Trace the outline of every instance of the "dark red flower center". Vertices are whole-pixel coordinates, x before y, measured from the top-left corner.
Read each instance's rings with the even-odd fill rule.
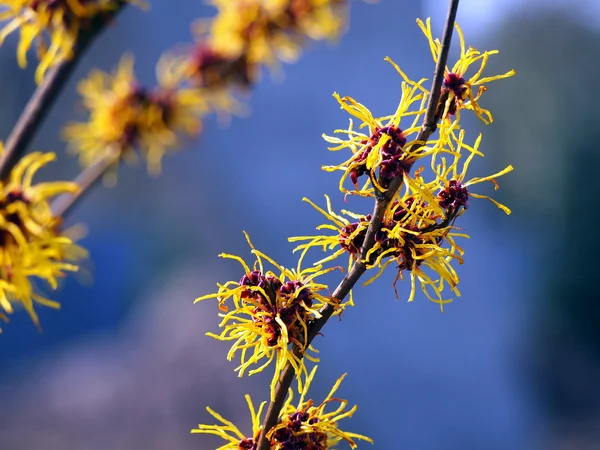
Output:
[[[385,134],[391,138],[382,146],[380,150],[382,157],[379,172],[379,182],[383,188],[387,188],[391,180],[403,173],[409,171],[414,161],[409,161],[403,160],[403,148],[407,141],[402,130],[394,125],[380,128],[375,130],[369,139],[362,142],[364,146],[361,152],[355,161],[361,163],[350,172],[350,177],[353,184],[358,188],[358,178],[367,172],[366,161],[372,150],[379,142]]]
[[[455,73],[451,72],[445,75],[443,83],[443,87],[453,92],[456,97],[461,100],[464,100],[467,89],[465,78]]]
[[[451,210],[457,213],[460,206],[467,210],[468,206],[469,195],[467,187],[455,180],[451,180],[446,188],[442,189],[438,194],[438,202],[441,207],[447,210]]]
[[[243,276],[238,284],[249,287],[242,291],[240,297],[254,306],[253,314],[253,323],[260,323],[268,336],[267,341],[268,346],[276,346],[281,335],[281,325],[274,319],[278,317],[285,324],[289,337],[299,338],[303,332],[302,321],[306,322],[309,314],[304,307],[312,307],[314,297],[311,291],[305,287],[301,281],[291,280],[284,283],[272,275],[264,275],[261,271],[255,270]],[[260,287],[263,292],[257,290],[250,287]]]

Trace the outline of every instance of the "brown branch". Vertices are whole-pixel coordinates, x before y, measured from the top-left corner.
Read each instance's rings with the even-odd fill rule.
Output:
[[[78,192],[74,194],[63,194],[52,202],[51,209],[54,217],[60,217],[64,219],[81,200],[86,193],[101,180],[102,176],[112,167],[117,164],[121,154],[120,149],[115,148],[111,148],[106,156],[102,159],[84,169],[74,181],[80,188]]]
[[[0,160],[0,180],[4,180],[9,176],[10,172],[25,151],[47,116],[66,84],[85,51],[108,23],[112,21],[125,5],[125,1],[119,1],[115,9],[91,20],[88,27],[81,30],[74,48],[72,58],[61,62],[49,70],[41,84],[37,87],[7,139],[4,148],[4,152]]]
[[[459,0],[450,0],[442,41],[442,46],[437,62],[429,100],[423,123],[416,140],[417,149],[423,146],[436,130],[439,117],[438,105],[441,93],[441,89],[451,41]],[[340,303],[354,286],[366,269],[367,253],[373,246],[375,242],[375,235],[382,222],[384,214],[391,200],[403,183],[403,175],[392,180],[387,190],[378,194],[371,220],[366,234],[360,257],[355,262],[350,270],[333,292],[332,297]],[[266,436],[272,428],[276,425],[289,388],[295,376],[295,371],[289,362],[282,371],[275,389],[274,397],[269,405],[259,438],[257,448],[259,450],[269,450],[270,443]],[[306,349],[335,311],[335,306],[327,304],[320,311],[321,317],[313,321],[308,331],[308,338],[304,345]],[[297,356],[302,357],[302,349],[295,346],[294,351]]]

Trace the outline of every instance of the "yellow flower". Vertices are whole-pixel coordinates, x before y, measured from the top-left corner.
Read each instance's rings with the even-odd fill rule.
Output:
[[[255,450],[261,429],[261,416],[266,402],[261,402],[257,412],[249,395],[245,395],[246,400],[250,411],[252,423],[252,433],[249,438],[241,432],[232,422],[225,419],[219,414],[209,407],[206,408],[210,415],[220,422],[218,425],[211,425],[199,424],[197,429],[192,429],[190,433],[209,434],[218,436],[229,442],[215,450]]]
[[[444,157],[439,164],[434,154],[431,165],[440,186],[439,198],[438,203],[445,209],[454,211],[459,208],[465,209],[468,208],[468,197],[488,199],[507,214],[511,214],[511,210],[506,206],[487,196],[471,192],[468,188],[473,185],[488,181],[494,185],[495,190],[499,189],[499,186],[495,179],[512,171],[514,166],[508,165],[505,169],[487,177],[476,177],[469,180],[465,181],[468,168],[475,155],[484,156],[479,150],[482,136],[480,133],[473,146],[469,146],[463,142],[465,133],[462,129],[455,141],[457,147],[453,147],[454,159],[448,164]],[[462,164],[462,169],[459,170],[459,163],[463,155],[460,151],[465,148],[470,154]]]
[[[344,441],[353,449],[358,447],[355,440],[362,440],[373,443],[371,439],[363,435],[344,431],[339,428],[339,422],[345,418],[352,417],[357,410],[357,406],[347,409],[348,401],[333,397],[346,375],[340,377],[324,400],[318,405],[311,399],[307,399],[308,391],[318,367],[314,367],[308,377],[296,406],[292,404],[294,392],[290,389],[288,397],[280,413],[278,422],[267,434],[271,450],[292,450],[301,449],[322,450],[335,448],[340,442]],[[248,437],[242,433],[233,423],[227,420],[211,409],[207,407],[208,412],[221,423],[217,425],[207,425],[201,424],[198,429],[193,429],[192,433],[210,434],[219,436],[229,442],[216,450],[255,450],[261,430],[261,416],[266,402],[261,403],[257,411],[250,398],[247,394],[246,398],[252,419],[252,435]],[[333,404],[338,404],[333,410],[326,411]]]
[[[457,295],[461,295],[457,288],[459,279],[451,264],[454,259],[462,264],[462,250],[453,239],[458,236],[464,237],[468,236],[454,232],[445,217],[443,208],[438,204],[436,194],[438,183],[425,184],[420,177],[418,182],[406,182],[405,193],[397,195],[386,211],[381,225],[376,233],[374,246],[368,251],[365,261],[368,269],[378,268],[377,273],[363,284],[367,285],[377,279],[390,264],[395,263],[397,271],[397,280],[402,278],[404,270],[410,272],[411,282],[411,290],[408,301],[412,301],[415,297],[417,280],[427,298],[441,307],[452,300],[443,299],[442,293],[447,285]],[[320,264],[333,260],[345,253],[349,253],[349,265],[360,256],[360,252],[372,215],[363,216],[343,210],[344,215],[356,219],[355,223],[333,212],[329,198],[326,195],[327,203],[327,210],[323,210],[308,199],[304,199],[333,223],[321,225],[316,229],[325,229],[335,231],[333,235],[302,236],[289,238],[291,242],[307,241],[294,249],[307,251],[311,246],[335,252],[316,263]]]
[[[293,394],[291,388],[288,397],[282,409],[279,421],[267,435],[271,442],[271,448],[278,450],[284,450],[300,448],[327,449],[333,448],[342,441],[346,441],[353,449],[358,447],[354,439],[358,439],[373,443],[372,439],[359,434],[342,431],[337,424],[342,419],[353,416],[357,409],[356,405],[347,410],[348,401],[333,397],[346,375],[342,375],[336,382],[324,400],[316,406],[313,400],[307,398],[308,390],[317,370],[315,365],[309,376],[296,406],[292,406]],[[326,411],[330,406],[337,403],[337,407],[330,411]]]
[[[46,182],[33,184],[32,179],[40,168],[55,159],[55,154],[35,152],[24,156],[12,170],[8,181],[0,187],[0,307],[8,314],[13,313],[13,304],[17,303],[24,307],[38,327],[39,321],[34,308],[35,303],[56,308],[59,304],[37,294],[34,288],[37,280],[45,281],[53,291],[58,288],[58,279],[64,277],[67,272],[78,271],[78,266],[73,262],[86,256],[85,250],[75,244],[66,232],[60,232],[61,219],[53,216],[49,203],[51,198],[64,193],[75,193],[78,189],[76,184],[68,182]]]
[[[307,37],[314,40],[335,39],[340,35],[345,24],[347,4],[346,0],[213,0],[212,2],[218,9],[218,13],[210,25],[209,30],[210,35],[209,40],[212,51],[235,59],[243,55],[249,65],[261,64],[275,66],[278,59],[290,62],[296,60],[300,52],[300,46]]]
[[[369,284],[379,277],[389,265],[395,263],[398,272],[394,287],[405,271],[410,272],[411,286],[409,301],[414,299],[417,281],[428,299],[442,306],[450,301],[443,296],[444,288],[449,287],[455,295],[460,295],[458,288],[459,279],[452,265],[453,260],[463,264],[463,251],[455,242],[456,237],[469,237],[465,234],[456,232],[455,221],[469,206],[469,197],[488,199],[509,215],[510,209],[487,196],[470,192],[470,186],[487,181],[491,182],[498,189],[495,179],[513,170],[512,165],[490,176],[467,179],[466,174],[471,161],[476,155],[484,156],[480,150],[481,134],[472,147],[464,142],[465,130],[456,131],[458,124],[456,120],[445,128],[445,136],[426,152],[431,155],[431,170],[434,176],[432,181],[426,181],[424,177],[425,167],[419,167],[412,176],[404,172],[402,193],[397,193],[385,212],[381,225],[376,232],[374,246],[366,253],[364,261],[368,269],[379,268],[378,272],[364,284]],[[334,234],[291,237],[290,242],[302,242],[293,251],[306,251],[313,246],[332,253],[315,264],[322,264],[334,260],[345,253],[349,254],[348,267],[352,265],[361,254],[371,215],[363,216],[344,210],[340,216],[333,211],[329,197],[325,196],[327,204],[326,210],[305,199],[331,222],[318,226],[317,230],[331,230]]]
[[[88,166],[117,150],[122,158],[136,161],[136,155],[133,150],[137,147],[146,160],[150,172],[155,174],[160,172],[161,162],[167,151],[179,145],[179,134],[194,136],[201,131],[201,117],[208,109],[203,97],[193,90],[178,86],[170,74],[159,70],[158,77],[160,85],[156,89],[150,90],[140,85],[135,79],[132,57],[124,56],[113,75],[95,70],[79,84],[78,89],[83,98],[84,104],[90,115],[88,122],[68,124],[64,130],[64,137],[69,143],[70,149],[79,155],[82,166]]]
[[[257,81],[260,70],[260,66],[256,63],[250,63],[244,53],[237,55],[213,48],[209,40],[205,38],[199,38],[198,42],[185,48],[181,51],[167,53],[161,59],[161,64],[168,69],[181,84],[187,84],[202,91],[204,95],[210,99],[214,98],[216,109],[228,110],[232,101],[229,91],[234,87],[240,87],[246,89]]]
[[[302,45],[307,38],[314,40],[333,40],[341,34],[347,15],[347,0],[213,0],[212,4],[219,10],[211,21],[202,20],[194,27],[197,38],[196,44],[184,54],[170,58],[170,63],[183,82],[189,83],[197,88],[205,88],[214,94],[214,90],[226,90],[236,85],[246,88],[255,83],[259,76],[261,66],[266,64],[272,68],[277,67],[279,60],[291,62],[298,58]],[[221,103],[231,104],[221,98]]]
[[[2,0],[0,6],[5,10],[0,13],[0,21],[9,21],[0,31],[0,45],[7,36],[15,30],[20,29],[21,36],[17,50],[18,65],[23,68],[27,65],[26,55],[34,42],[37,44],[37,51],[40,62],[37,68],[35,76],[36,82],[39,84],[48,68],[66,59],[70,59],[80,31],[90,26],[92,20],[118,7],[119,2],[112,0]],[[127,0],[142,7],[146,5],[144,0]]]
[[[337,145],[328,149],[335,151],[348,148],[352,151],[352,157],[339,165],[322,167],[327,171],[342,170],[344,173],[340,180],[340,190],[345,193],[353,193],[361,195],[370,195],[373,190],[370,186],[374,184],[380,192],[387,188],[392,179],[410,170],[416,160],[429,154],[423,147],[416,151],[411,150],[415,141],[409,141],[409,137],[417,133],[420,128],[419,120],[425,111],[424,107],[427,99],[427,90],[420,85],[426,80],[422,79],[417,82],[411,81],[394,62],[386,58],[403,78],[401,99],[394,115],[376,118],[368,108],[349,97],[340,97],[336,92],[334,96],[342,108],[360,121],[358,129],[367,128],[366,133],[355,130],[352,118],[348,129],[335,130],[336,133],[345,134],[345,138],[332,137],[324,134],[323,139]],[[409,127],[400,129],[401,118],[413,116],[412,122]],[[345,189],[344,183],[348,175],[355,188],[354,192]],[[358,185],[358,178],[365,174],[369,177],[361,189]],[[413,107],[417,102],[417,108]]]
[[[486,67],[489,56],[497,54],[497,50],[486,51],[482,53],[472,47],[466,48],[463,34],[459,25],[455,24],[460,43],[460,57],[451,69],[446,67],[444,77],[440,107],[444,108],[441,118],[446,118],[451,115],[458,115],[461,108],[473,110],[482,121],[487,124],[493,122],[493,117],[489,111],[480,107],[478,101],[481,96],[487,89],[485,84],[495,80],[512,77],[516,72],[511,70],[503,74],[481,78],[483,71]],[[417,24],[427,37],[434,62],[437,62],[441,47],[441,41],[433,38],[429,17],[424,24],[422,20],[417,19]],[[477,72],[468,79],[464,78],[470,66],[480,60],[480,64]],[[475,87],[479,87],[477,94],[473,92]]]
[[[336,268],[323,269],[318,265],[306,269],[301,268],[304,252],[300,257],[296,269],[286,269],[261,252],[255,249],[246,234],[248,242],[256,259],[252,271],[240,256],[221,254],[220,256],[238,261],[244,269],[244,274],[239,282],[230,281],[222,285],[218,284],[218,292],[200,297],[196,301],[214,298],[218,298],[220,310],[224,311],[220,325],[223,330],[219,335],[208,333],[211,337],[220,340],[234,342],[227,356],[228,360],[232,360],[239,351],[241,363],[236,369],[241,377],[250,367],[259,366],[248,371],[250,375],[259,372],[274,361],[275,367],[271,388],[272,394],[282,369],[290,362],[298,376],[299,390],[307,373],[302,356],[312,361],[318,360],[307,351],[317,352],[312,346],[306,346],[309,322],[314,319],[320,317],[319,309],[326,304],[335,305],[338,313],[345,307],[330,297],[327,285],[319,283],[315,279]],[[277,269],[277,273],[265,269],[263,259]],[[295,354],[292,345],[303,352],[300,357]]]

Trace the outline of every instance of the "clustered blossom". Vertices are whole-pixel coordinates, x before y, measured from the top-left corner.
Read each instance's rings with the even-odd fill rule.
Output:
[[[162,159],[168,150],[177,147],[180,140],[178,135],[195,136],[201,131],[201,123],[200,116],[206,112],[208,107],[204,98],[194,91],[177,85],[166,73],[158,71],[159,86],[148,89],[136,80],[133,68],[133,59],[129,56],[124,56],[117,69],[112,75],[95,69],[88,77],[79,83],[78,89],[83,98],[85,108],[89,110],[89,119],[85,122],[68,124],[63,131],[72,151],[78,154],[83,166],[88,166],[114,152],[120,157],[115,160],[115,166],[120,158],[135,160],[137,155],[133,150],[138,149],[146,161],[150,172],[159,173]]]
[[[334,151],[350,149],[351,156],[339,164],[322,168],[329,172],[342,172],[338,186],[346,201],[351,194],[376,199],[376,224],[371,214],[359,214],[346,210],[336,213],[327,194],[325,209],[304,198],[330,221],[317,227],[321,234],[289,238],[301,253],[297,271],[288,272],[252,247],[258,264],[251,270],[240,257],[222,255],[239,261],[246,271],[241,281],[219,285],[219,292],[197,299],[217,298],[225,314],[221,314],[223,332],[216,338],[234,341],[228,357],[241,350],[240,376],[249,365],[267,359],[254,373],[275,360],[274,377],[271,386],[271,400],[275,398],[273,390],[284,366],[292,367],[299,379],[300,404],[291,406],[292,390],[275,424],[265,435],[270,449],[328,449],[345,440],[354,449],[354,438],[371,441],[363,436],[340,432],[336,425],[338,420],[353,413],[356,408],[346,411],[346,402],[332,398],[341,378],[323,403],[318,406],[304,397],[317,367],[308,373],[302,357],[312,360],[305,348],[311,322],[320,317],[319,307],[339,306],[331,296],[318,297],[315,292],[327,290],[327,285],[313,283],[314,278],[329,271],[326,266],[341,257],[347,257],[348,272],[355,274],[366,269],[375,272],[364,284],[374,282],[390,265],[395,267],[394,291],[398,281],[410,276],[409,302],[414,299],[418,288],[441,309],[460,293],[455,263],[464,264],[464,252],[457,242],[457,238],[469,238],[455,223],[469,207],[471,198],[486,198],[509,215],[511,210],[490,197],[471,191],[474,185],[489,181],[498,190],[497,178],[513,170],[512,165],[490,176],[469,178],[466,173],[475,156],[483,157],[480,134],[472,145],[468,143],[460,123],[461,110],[470,110],[486,124],[492,121],[491,113],[478,105],[486,83],[513,75],[514,71],[491,77],[481,77],[489,56],[497,51],[480,52],[472,48],[466,49],[462,32],[457,25],[461,50],[459,59],[451,70],[446,68],[438,104],[433,106],[438,135],[430,140],[430,129],[421,125],[431,93],[422,85],[426,80],[413,81],[394,62],[386,57],[401,77],[401,97],[395,113],[379,117],[353,98],[333,94],[341,108],[352,116],[348,128],[335,130],[336,136],[322,135]],[[250,84],[256,75],[248,55],[259,54],[257,61],[270,63],[274,48],[252,40],[259,50],[254,49],[246,39],[250,36],[272,36],[277,27],[263,26],[263,10],[253,1],[231,3],[249,5],[244,13],[257,20],[257,29],[244,34],[234,24],[247,20],[244,14],[228,19],[231,56],[244,71],[234,79],[242,84]],[[196,432],[219,435],[229,442],[220,449],[256,449],[262,432],[260,420],[264,402],[256,412],[248,396],[253,425],[252,434],[246,435],[209,408],[209,413],[219,421],[220,425],[200,425]],[[216,71],[205,70],[200,77],[207,85],[225,76],[227,52],[216,52],[214,47],[204,47],[203,60]],[[434,60],[438,59],[442,47],[438,39],[433,40],[429,21],[417,21],[428,41]],[[300,270],[300,264],[314,247],[327,253],[309,269]],[[261,258],[267,259],[280,270],[281,276],[263,270]],[[338,409],[329,414],[324,412],[325,405],[340,401]],[[475,74],[470,77],[466,73],[475,62],[481,62]],[[351,288],[348,302],[341,306],[353,305]],[[231,300],[232,311],[225,304]]]
[[[137,148],[146,162],[151,173],[159,173],[162,159],[166,153],[179,146],[183,137],[196,137],[201,130],[204,117],[211,112],[228,114],[242,112],[243,108],[232,93],[235,86],[248,87],[256,81],[262,65],[274,65],[277,60],[291,61],[299,55],[301,46],[307,38],[315,40],[332,39],[340,34],[345,21],[347,0],[216,0],[217,14],[213,19],[199,25],[198,42],[185,52],[166,52],[157,64],[158,88],[147,88],[136,81],[131,57],[124,57],[114,75],[95,70],[77,88],[90,115],[86,121],[67,125],[64,135],[72,151],[79,155],[81,164],[86,167],[98,161],[114,158],[115,168],[122,159],[135,160]]]
[[[339,165],[322,167],[327,171],[336,171],[340,170],[344,172],[340,180],[340,191],[363,195],[371,184],[381,190],[385,190],[393,179],[410,170],[417,159],[424,157],[427,153],[413,151],[414,139],[420,127],[418,123],[425,111],[424,106],[427,99],[427,91],[422,85],[425,79],[414,82],[409,79],[399,67],[388,58],[388,60],[403,78],[401,99],[397,109],[393,115],[376,118],[368,108],[349,97],[340,97],[336,92],[334,96],[342,108],[361,122],[359,129],[367,128],[368,134],[355,130],[352,118],[348,129],[335,131],[339,134],[345,134],[345,138],[322,135],[326,141],[337,145],[329,150],[336,151],[348,148],[353,152],[351,158]],[[348,176],[356,190],[349,191],[344,187],[344,183]],[[412,119],[407,128],[400,128],[400,123],[404,117]],[[361,175],[369,175],[362,189],[358,184]]]
[[[178,59],[181,71],[196,86],[215,89],[236,85],[247,87],[255,83],[259,75],[261,66],[275,67],[279,60],[293,63],[298,57],[302,46],[308,38],[316,41],[336,39],[341,34],[346,21],[348,5],[346,0],[212,0],[213,5],[219,10],[216,16],[210,23],[199,22],[197,27],[198,42],[182,57]]]
[[[316,282],[317,278],[337,268],[323,269],[319,266],[302,269],[302,256],[296,269],[286,269],[261,252],[255,249],[246,235],[256,260],[252,270],[239,256],[224,254],[219,256],[239,261],[245,271],[239,282],[231,281],[219,286],[218,292],[200,297],[196,301],[218,298],[220,308],[223,312],[220,327],[224,330],[218,335],[209,332],[208,335],[220,340],[235,341],[227,357],[230,361],[239,351],[241,361],[237,369],[241,377],[247,369],[260,364],[257,368],[249,370],[250,375],[263,370],[266,366],[275,360],[275,372],[272,384],[273,390],[281,371],[287,363],[292,364],[298,373],[306,375],[303,356],[312,361],[318,360],[306,351],[315,349],[306,345],[308,329],[311,320],[320,317],[319,309],[326,304],[334,304],[340,312],[344,305],[338,305],[336,300],[330,297],[327,292],[327,286]],[[265,269],[263,259],[278,270],[278,274]],[[298,376],[299,388],[302,389],[303,377]]]
[[[472,47],[466,47],[463,33],[459,25],[455,24],[460,44],[460,55],[458,60],[451,69],[445,67],[443,85],[441,93],[442,100],[439,106],[442,120],[448,119],[452,116],[459,114],[461,108],[471,110],[486,124],[493,122],[493,117],[489,111],[480,107],[478,101],[483,93],[487,90],[486,83],[515,75],[515,71],[511,70],[503,74],[480,78],[487,64],[489,56],[497,54],[497,50],[481,52]],[[442,45],[439,39],[433,39],[429,18],[425,23],[418,18],[417,23],[427,38],[434,62],[438,60]],[[480,65],[476,73],[466,80],[465,76],[471,65],[480,61]],[[476,94],[472,93],[475,86],[479,88]]]
[[[366,256],[367,268],[379,268],[376,274],[364,284],[369,284],[379,277],[390,264],[395,263],[397,271],[397,280],[403,277],[405,271],[410,273],[411,289],[408,301],[412,301],[415,297],[417,280],[427,298],[443,307],[449,300],[443,298],[442,293],[447,284],[456,295],[460,295],[457,286],[459,280],[451,264],[452,259],[462,263],[462,251],[453,238],[461,235],[449,230],[445,225],[460,213],[460,206],[455,210],[445,210],[435,201],[431,203],[418,193],[408,191],[403,197],[398,196],[384,215],[383,219],[375,234],[375,243]],[[308,202],[332,222],[333,226],[326,224],[318,228],[334,230],[335,234],[330,235],[302,236],[290,238],[292,242],[306,241],[295,249],[305,251],[309,248],[316,247],[325,250],[338,249],[317,263],[321,264],[348,253],[348,266],[360,257],[371,215],[361,216],[347,211],[343,211],[352,221],[334,212],[327,197],[327,210],[322,209],[306,198]],[[428,199],[435,198],[429,194]]]
[[[86,256],[85,250],[75,244],[69,234],[60,230],[61,219],[53,216],[49,203],[51,198],[64,193],[75,193],[78,188],[76,184],[68,182],[46,182],[33,184],[32,179],[40,168],[55,159],[55,153],[33,152],[22,158],[14,167],[7,182],[0,184],[0,309],[9,314],[13,312],[15,304],[19,304],[28,312],[36,326],[40,324],[34,306],[36,304],[57,308],[57,303],[40,295],[35,289],[36,281],[43,281],[53,290],[58,287],[58,280],[70,272],[78,271],[76,261]],[[7,319],[6,315],[0,313],[0,317]]]
[[[0,12],[0,21],[9,21],[0,31],[0,45],[11,32],[19,29],[21,34],[17,52],[19,66],[23,68],[27,65],[26,55],[35,42],[38,56],[40,61],[35,74],[36,83],[40,83],[48,69],[62,61],[70,59],[73,55],[73,51],[81,30],[89,28],[94,20],[101,19],[103,15],[114,10],[125,1],[109,0],[2,0],[0,6],[4,10]],[[145,0],[126,0],[130,3],[146,6]]]
[[[293,405],[293,390],[289,391],[288,397],[280,413],[277,423],[267,434],[270,450],[323,450],[335,448],[340,442],[345,441],[352,449],[357,448],[356,440],[362,440],[373,443],[371,439],[363,435],[344,431],[339,428],[339,421],[352,416],[357,409],[357,405],[347,410],[348,401],[333,397],[345,376],[340,377],[324,400],[318,405],[311,399],[307,398],[309,388],[316,372],[315,366],[308,377],[296,406]],[[220,423],[216,425],[199,424],[198,429],[193,429],[191,433],[199,433],[216,435],[229,442],[216,450],[256,450],[259,436],[262,428],[261,423],[262,412],[267,402],[261,403],[257,411],[249,396],[246,395],[252,421],[252,432],[250,436],[244,434],[231,422],[225,419],[213,410],[207,407],[207,411]],[[330,406],[337,404],[332,411],[326,411]]]
[[[326,141],[337,145],[329,150],[351,149],[352,157],[337,166],[324,166],[325,171],[343,171],[339,187],[343,193],[374,197],[387,190],[391,181],[398,178],[405,186],[393,198],[384,214],[383,220],[375,230],[375,242],[365,255],[362,249],[372,215],[361,215],[344,210],[342,215],[335,214],[328,196],[326,210],[305,199],[331,222],[317,228],[334,231],[331,235],[301,236],[290,238],[291,242],[303,242],[295,249],[305,251],[313,246],[332,253],[316,263],[321,265],[348,253],[348,266],[360,258],[369,269],[378,268],[377,273],[364,284],[370,283],[379,277],[389,265],[394,264],[397,272],[396,283],[406,272],[410,272],[411,288],[408,300],[413,301],[418,283],[428,299],[442,306],[452,300],[445,297],[444,290],[448,287],[454,295],[461,295],[458,287],[459,279],[452,262],[463,263],[463,251],[455,241],[455,237],[468,237],[455,226],[455,221],[469,206],[469,198],[486,198],[510,215],[508,208],[487,196],[471,192],[470,186],[489,180],[498,189],[496,178],[512,171],[512,165],[488,177],[467,179],[466,172],[474,156],[484,156],[480,149],[481,135],[472,146],[465,143],[465,132],[460,127],[458,109],[472,110],[485,122],[491,121],[491,114],[480,107],[470,93],[471,86],[510,76],[514,71],[496,77],[480,78],[488,56],[497,52],[480,52],[471,48],[465,51],[463,34],[458,27],[462,55],[451,71],[447,70],[438,112],[440,123],[438,139],[425,143],[416,141],[417,123],[424,113],[424,106],[430,93],[421,86],[423,80],[412,82],[401,69],[388,58],[402,78],[402,94],[399,106],[393,115],[375,118],[368,108],[349,97],[334,95],[342,108],[360,121],[358,129],[367,128],[368,134],[355,130],[352,119],[348,129],[335,131],[347,137],[340,138],[323,135]],[[434,58],[438,57],[440,43],[432,39],[428,20],[426,26],[419,20],[419,25],[428,37]],[[471,63],[482,59],[481,66],[476,74],[467,81],[463,77]],[[413,172],[413,168],[428,156],[431,172],[421,165]],[[415,117],[405,130],[400,129],[402,118]],[[343,183],[349,175],[354,190],[347,190]],[[358,178],[368,174],[368,179],[361,188],[358,183]]]

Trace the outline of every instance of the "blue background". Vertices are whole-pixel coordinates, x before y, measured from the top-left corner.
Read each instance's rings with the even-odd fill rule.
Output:
[[[330,193],[337,208],[344,207],[336,175],[320,171],[321,165],[339,162],[340,154],[328,152],[321,135],[347,125],[347,117],[332,96],[333,91],[354,97],[380,116],[394,111],[400,95],[400,77],[382,58],[389,55],[414,79],[431,76],[434,68],[427,45],[414,20],[432,15],[435,34],[440,35],[447,4],[441,1],[420,2],[384,0],[376,4],[352,2],[350,29],[336,44],[311,43],[297,64],[283,66],[283,78],[264,73],[248,101],[253,113],[248,118],[233,117],[228,125],[208,117],[201,137],[165,160],[161,177],[150,178],[142,167],[123,167],[116,188],[95,190],[70,218],[71,223],[85,223],[90,232],[83,242],[93,256],[82,277],[68,277],[57,296],[62,310],[39,309],[44,332],[39,335],[24,312],[14,314],[0,337],[0,450],[212,448],[220,441],[188,432],[199,423],[213,423],[204,408],[207,404],[249,431],[249,420],[243,394],[251,393],[256,403],[267,398],[269,373],[238,379],[225,356],[228,347],[203,335],[217,328],[216,306],[209,301],[194,305],[194,298],[214,291],[216,282],[240,278],[239,265],[216,257],[221,252],[250,256],[241,230],[247,230],[256,246],[284,265],[296,265],[286,237],[311,233],[324,219],[301,199],[305,196],[322,205],[323,193]],[[503,73],[513,67],[519,76],[491,84],[482,102],[494,112],[495,123],[485,128],[482,147],[487,157],[472,168],[472,174],[488,174],[513,163],[515,172],[499,180],[502,187],[493,197],[515,209],[509,218],[487,202],[474,200],[460,224],[472,238],[463,242],[467,260],[459,269],[462,295],[442,312],[419,294],[413,304],[394,297],[391,272],[373,285],[355,290],[356,307],[329,323],[315,343],[322,361],[313,393],[318,401],[341,373],[348,372],[339,394],[360,408],[343,428],[372,436],[378,449],[596,449],[600,406],[597,322],[593,228],[570,226],[594,220],[592,186],[596,158],[590,145],[599,115],[592,100],[581,91],[595,92],[598,32],[597,7],[591,2],[485,2],[463,1],[458,17],[470,46],[502,49],[487,73]],[[198,2],[155,2],[147,13],[130,6],[95,44],[75,74],[76,81],[94,67],[110,70],[125,51],[133,52],[140,81],[154,83],[154,64],[163,51],[190,40],[189,19],[213,15],[213,9]],[[23,73],[15,66],[14,37],[0,51],[0,131],[5,137],[33,88],[33,66]],[[58,133],[65,122],[81,117],[73,81],[35,140],[34,149],[58,151],[60,161],[44,173],[47,178],[73,179],[78,169],[75,159],[66,155]],[[580,264],[587,270],[572,289],[561,277]],[[370,213],[368,202],[346,205],[355,212]],[[484,127],[473,121],[471,137]],[[585,321],[591,334],[577,334]]]

